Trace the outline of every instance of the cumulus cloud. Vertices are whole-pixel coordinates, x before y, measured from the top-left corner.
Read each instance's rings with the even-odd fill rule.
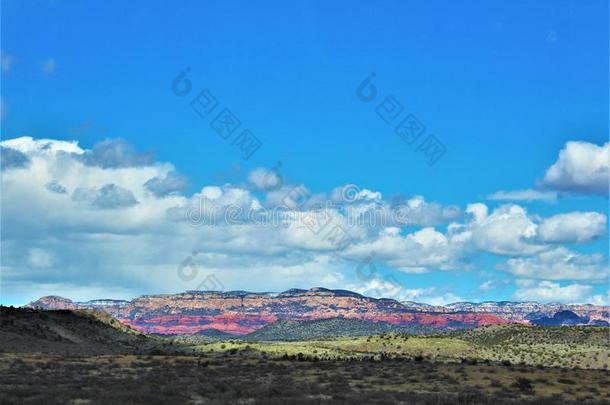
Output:
[[[248,174],[248,181],[258,190],[262,190],[264,191],[277,189],[281,187],[283,183],[283,181],[277,170],[270,170],[260,167],[255,169]]]
[[[47,183],[45,187],[50,191],[59,194],[67,194],[67,189],[56,181],[52,181]]]
[[[368,280],[358,283],[348,285],[347,289],[357,292],[363,295],[379,298],[390,298],[402,302],[416,302],[439,306],[457,302],[462,302],[465,300],[451,292],[443,291],[436,287],[417,288],[413,289],[406,288],[394,277],[390,275],[384,278],[376,274]]]
[[[486,197],[490,200],[497,201],[553,201],[557,200],[558,196],[557,192],[551,191],[544,191],[529,189],[524,189],[522,190],[505,191],[501,190],[496,192]]]
[[[382,230],[378,235],[371,239],[354,245],[345,254],[352,257],[363,257],[373,253],[376,259],[398,270],[409,273],[422,273],[431,269],[440,270],[447,270],[453,268],[461,253],[457,244],[452,244],[447,236],[431,227],[427,227],[415,232],[405,235],[401,235],[397,227],[389,227]]]
[[[346,288],[349,282],[342,279],[364,257],[373,255],[376,263],[399,271],[411,273],[468,269],[471,254],[485,252],[542,261],[537,255],[560,241],[585,241],[595,237],[589,230],[592,218],[567,233],[569,227],[545,225],[550,230],[540,231],[543,221],[517,205],[505,205],[492,210],[482,203],[468,205],[465,213],[458,207],[427,201],[421,195],[388,201],[376,190],[355,189],[342,199],[343,187],[329,193],[314,194],[303,185],[280,183],[281,187],[262,190],[262,171],[249,180],[255,188],[226,183],[222,186],[203,185],[192,195],[182,194],[187,180],[176,174],[174,165],[154,161],[151,155],[138,153],[123,141],[106,140],[89,151],[72,142],[24,137],[0,142],[0,147],[14,151],[29,162],[18,170],[2,170],[3,282],[12,289],[30,285],[43,288],[88,285],[102,290],[120,286],[126,291],[179,291],[198,287],[176,275],[177,266],[194,251],[202,274],[214,274],[226,288],[242,288],[246,281],[251,288],[276,289],[315,285]],[[436,302],[459,301],[448,292],[410,289],[402,292],[401,299]],[[599,271],[599,256],[565,260],[583,272]],[[349,243],[340,250],[329,234],[338,228],[348,235]],[[386,222],[361,221],[373,212],[385,213]],[[511,262],[511,269],[527,268],[531,263]],[[520,277],[532,277],[515,270]],[[549,224],[560,220],[549,218]]]
[[[114,140],[107,140],[97,143],[92,150],[79,153],[78,156],[85,164],[93,166],[98,166],[102,168],[120,168],[146,166],[151,165],[154,161],[153,155],[149,153],[136,153],[132,146],[122,139],[116,139]]]
[[[445,206],[435,202],[427,202],[423,196],[415,196],[408,198],[398,198],[387,201],[383,200],[381,193],[363,189],[353,193],[349,199],[340,196],[345,194],[345,188],[332,190],[330,202],[339,208],[351,224],[367,224],[371,227],[380,228],[391,226],[401,227],[406,226],[420,226],[427,227],[441,225],[460,218],[463,211],[455,205]]]
[[[537,231],[539,239],[544,242],[559,243],[577,243],[588,242],[606,234],[607,230],[607,219],[606,215],[596,212],[583,212],[577,211],[558,215],[543,219],[539,226]]]
[[[118,186],[114,184],[107,184],[98,189],[99,188],[78,188],[73,192],[72,197],[73,200],[79,202],[85,202],[94,208],[103,209],[112,209],[130,207],[138,203],[131,191]]]
[[[268,191],[264,203],[244,188],[228,184],[221,187],[206,186],[190,197],[172,192],[183,184],[174,178],[174,169],[171,165],[153,162],[148,155],[142,156],[121,141],[106,141],[89,150],[83,149],[75,142],[40,140],[25,137],[2,142],[1,146],[15,149],[29,158],[31,165],[23,172],[12,170],[3,179],[3,249],[14,253],[3,260],[8,280],[22,279],[24,270],[32,280],[47,285],[52,281],[64,283],[97,282],[130,287],[158,282],[152,290],[180,284],[182,280],[167,281],[167,277],[174,279],[177,265],[192,251],[205,252],[197,256],[205,268],[223,273],[224,280],[244,280],[244,269],[248,269],[248,277],[272,269],[280,274],[289,267],[295,276],[286,280],[313,280],[330,281],[329,274],[338,274],[346,265],[344,258],[358,258],[376,248],[379,259],[395,265],[404,271],[425,271],[438,268],[448,268],[455,252],[446,236],[430,227],[401,235],[399,227],[372,227],[368,224],[350,224],[344,206],[332,206],[324,211],[329,221],[323,229],[314,229],[308,221],[312,211],[301,205],[273,212],[270,196],[282,202],[287,195],[297,204],[301,203],[299,196],[291,194],[293,186],[285,185],[280,189]],[[453,209],[445,210],[440,204],[428,203],[420,196],[403,202],[409,211],[423,223],[454,217]],[[54,243],[49,249],[57,254],[51,267],[44,272],[23,262],[25,242],[47,244],[50,238]],[[340,226],[350,237],[350,246],[337,256],[336,243],[327,235]],[[362,204],[378,203],[385,207],[391,205],[374,196],[379,194],[372,191],[362,194]],[[325,198],[308,194],[305,200],[310,206]],[[318,270],[313,270],[314,263],[324,263]],[[392,246],[405,252],[391,252]],[[274,277],[274,285],[284,284]],[[80,235],[77,241],[70,235]]]
[[[37,139],[35,140],[31,137],[25,136],[17,138],[5,140],[0,142],[1,146],[17,150],[31,157],[37,156],[49,158],[53,157],[59,153],[66,153],[81,154],[85,151],[79,147],[77,141],[62,141],[50,139]]]
[[[438,203],[425,201],[424,196],[415,196],[407,200],[395,202],[392,207],[399,217],[404,218],[404,224],[424,226],[432,226],[449,222],[458,219],[462,214],[460,208],[454,205],[448,206],[444,206]]]
[[[188,187],[188,181],[186,177],[182,176],[175,172],[171,172],[162,177],[158,176],[150,179],[144,183],[144,187],[156,196],[159,197],[164,197],[181,193]]]
[[[340,203],[376,202],[382,202],[382,193],[374,191],[365,188],[363,189],[353,184],[347,184],[340,187],[334,188],[331,192],[330,197],[333,202]]]
[[[7,169],[18,168],[24,168],[28,166],[30,162],[28,156],[18,150],[8,147],[1,146],[0,149],[0,166],[3,170]]]
[[[184,223],[176,225],[167,218],[167,209],[187,202],[184,197],[172,196],[160,199],[150,193],[143,185],[148,180],[155,177],[163,178],[174,169],[170,164],[154,162],[146,166],[128,167],[111,159],[96,165],[82,156],[92,156],[92,151],[82,149],[76,142],[70,142],[24,137],[0,142],[0,147],[15,150],[28,157],[29,164],[21,170],[2,170],[2,267],[4,291],[29,291],[36,294],[35,285],[50,290],[52,285],[89,285],[112,291],[117,286],[141,291],[147,288],[153,291],[164,287],[154,275],[158,272],[167,276],[167,285],[172,285],[172,277],[182,255],[201,234]],[[38,251],[29,251],[35,245],[47,252],[47,256]],[[46,267],[40,265],[46,257],[53,257]]]
[[[490,215],[486,206],[480,203],[467,206],[467,211],[473,219],[464,231],[471,239],[475,247],[483,251],[500,255],[528,255],[536,253],[545,248],[535,240],[537,226],[524,208],[517,205],[505,205],[497,208]]]
[[[468,205],[466,212],[472,220],[463,225],[454,224],[451,228],[454,233],[462,233],[463,237],[471,239],[477,249],[494,254],[512,256],[532,255],[549,248],[549,244],[568,243],[582,243],[591,241],[606,234],[607,219],[605,214],[594,212],[583,212],[577,211],[565,213],[542,219],[529,214],[525,208],[517,205],[504,205],[497,208],[490,214],[486,204],[477,203]]]
[[[524,278],[555,280],[607,280],[609,275],[608,270],[608,264],[603,255],[599,254],[592,254],[588,255],[574,252],[564,247],[558,247],[556,248],[542,252],[532,257],[522,258],[515,258],[509,259],[506,263],[499,265],[499,268],[507,271],[517,276]]]
[[[600,146],[591,143],[578,141],[571,141],[566,144],[564,148],[560,151],[558,159],[552,166],[547,169],[542,182],[542,186],[552,189],[565,192],[594,193],[608,195],[610,176],[610,142]]]
[[[563,286],[558,283],[547,281],[541,281],[535,282],[528,280],[518,280],[517,284],[518,288],[514,294],[514,299],[520,301],[537,301],[547,303],[552,302],[575,303],[586,303],[587,299],[591,293],[592,289],[591,285],[584,285],[576,283]]]
[[[142,186],[148,179],[158,176],[162,177],[173,170],[172,165],[160,164],[140,167],[118,168],[105,168],[86,164],[81,157],[92,152],[81,149],[77,143],[44,139],[35,140],[30,137],[23,137],[0,142],[0,146],[17,150],[28,157],[30,163],[26,170],[9,170],[2,176],[3,196],[3,218],[11,225],[3,229],[3,236],[9,236],[13,233],[37,232],[41,227],[49,231],[56,230],[61,235],[61,229],[70,228],[92,231],[101,230],[107,232],[116,227],[116,232],[123,232],[125,228],[133,227],[137,224],[154,222],[152,218],[165,217],[165,209],[176,204],[176,200],[170,198],[162,203],[153,196]],[[116,212],[106,214],[102,211],[92,212],[90,208],[95,207],[126,205],[133,203],[133,199],[145,202],[138,211],[127,214]],[[76,195],[76,201],[64,197],[63,189],[70,190],[74,195],[74,190],[81,189]],[[30,214],[39,211],[46,214],[43,216]],[[114,198],[116,203],[109,203]]]

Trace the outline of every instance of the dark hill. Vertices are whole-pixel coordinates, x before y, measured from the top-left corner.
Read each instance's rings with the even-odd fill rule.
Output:
[[[160,349],[164,344],[130,328],[104,313],[90,310],[37,310],[25,308],[2,307],[0,309],[0,349],[4,352],[61,354],[62,355],[89,355],[112,354],[147,353],[154,349]]]
[[[543,317],[532,321],[533,324],[539,326],[568,326],[585,325],[589,323],[589,317],[580,317],[575,313],[571,311],[567,310],[562,311],[558,312],[551,317]]]
[[[415,334],[434,333],[440,330],[430,327],[415,326],[411,327],[407,326],[398,326],[383,322],[377,322],[358,319],[332,318],[334,319],[329,319],[305,321],[279,321],[268,325],[244,337],[243,340],[258,341],[297,341],[317,339],[333,337],[354,336],[367,336],[376,334],[393,332],[398,333]]]

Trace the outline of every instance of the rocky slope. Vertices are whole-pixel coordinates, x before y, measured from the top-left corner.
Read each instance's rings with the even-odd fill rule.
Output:
[[[254,293],[242,291],[222,292],[200,291],[188,291],[180,294],[142,296],[131,301],[101,300],[80,303],[56,296],[44,297],[31,303],[30,307],[61,309],[93,308],[104,311],[137,330],[148,333],[169,334],[191,334],[213,329],[236,335],[246,335],[277,321],[304,321],[337,318],[356,319],[386,323],[399,326],[419,326],[446,329],[459,329],[512,322],[530,323],[529,317],[533,312],[535,319],[554,315],[558,310],[537,304],[523,307],[518,303],[493,303],[472,304],[468,303],[452,304],[445,307],[436,307],[413,303],[405,304],[389,299],[374,299],[350,291],[315,288],[308,290],[293,289],[282,293]],[[608,319],[608,307],[588,307],[581,310],[588,313],[583,315],[573,308],[575,313],[593,319]]]

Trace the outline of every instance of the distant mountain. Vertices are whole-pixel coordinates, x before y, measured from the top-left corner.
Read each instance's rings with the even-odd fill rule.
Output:
[[[502,301],[498,302],[488,301],[479,303],[465,302],[454,303],[443,306],[435,306],[410,302],[403,303],[413,310],[427,312],[433,311],[438,312],[464,312],[485,313],[498,315],[504,319],[515,322],[528,322],[543,318],[550,317],[559,312],[564,311],[571,311],[583,319],[588,318],[588,321],[581,324],[594,324],[598,321],[606,322],[610,320],[610,307],[606,306],[599,306],[588,304],[561,304],[557,303],[543,304],[535,302],[520,302]]]
[[[196,334],[209,329],[234,335],[247,335],[277,321],[308,321],[338,318],[383,323],[399,327],[428,327],[443,330],[465,329],[481,326],[517,322],[529,324],[532,320],[550,316],[562,310],[570,310],[579,316],[586,317],[591,321],[606,321],[610,320],[608,307],[585,306],[570,306],[555,304],[545,305],[536,303],[488,302],[478,304],[472,303],[457,303],[441,307],[415,303],[403,303],[390,299],[376,299],[345,290],[333,290],[322,288],[313,288],[309,290],[293,289],[280,293],[254,293],[243,291],[217,292],[211,291],[189,291],[177,294],[155,295],[146,295],[130,301],[108,300],[97,300],[86,302],[74,302],[63,297],[49,296],[30,303],[30,307],[57,309],[74,309],[91,308],[101,310],[139,331],[149,333],[179,335],[184,334]]]
[[[539,326],[567,326],[584,325],[591,324],[597,326],[609,326],[609,322],[602,320],[593,320],[593,322],[590,321],[589,317],[583,316],[579,316],[575,313],[567,310],[563,310],[554,314],[552,317],[543,317],[532,320],[532,324]]]

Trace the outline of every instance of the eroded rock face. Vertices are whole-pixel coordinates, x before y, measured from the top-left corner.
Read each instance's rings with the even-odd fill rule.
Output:
[[[67,309],[71,310],[78,309],[80,306],[69,299],[58,296],[45,296],[36,301],[32,302],[28,306],[33,308],[50,309]]]
[[[290,290],[280,294],[272,293],[189,291],[180,294],[143,296],[130,301],[100,300],[78,303],[59,297],[44,297],[28,306],[56,309],[96,308],[104,311],[134,328],[147,333],[170,334],[191,334],[213,329],[237,335],[245,335],[278,320],[315,320],[341,317],[385,322],[397,325],[430,326],[445,329],[467,328],[512,322],[530,323],[529,315],[551,316],[568,306],[546,305],[535,303],[457,303],[442,307],[434,307],[426,304],[402,303],[389,299],[377,299],[363,296],[349,291],[316,288],[309,290]],[[570,306],[570,310],[592,319],[608,319],[608,307]]]

